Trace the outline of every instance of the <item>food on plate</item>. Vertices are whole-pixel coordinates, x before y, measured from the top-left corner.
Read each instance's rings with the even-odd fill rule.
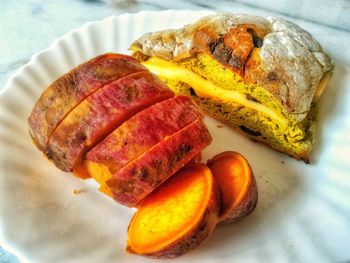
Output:
[[[209,132],[201,118],[197,120],[172,135],[167,137],[155,146],[150,149],[113,174],[111,178],[106,183],[116,201],[127,206],[131,207],[135,206],[145,197],[160,185],[167,179],[190,161],[208,145],[212,140]]]
[[[145,198],[139,206],[129,225],[128,234],[127,250],[130,252],[156,258],[170,258],[177,257],[191,250],[200,244],[213,230],[218,220],[217,217],[219,210],[220,200],[211,171],[204,165],[196,163],[188,165],[168,180],[159,188]]]
[[[89,95],[105,85],[115,80],[136,72],[148,70],[130,56],[118,54],[108,53],[96,57],[78,66],[69,72],[60,77],[46,89],[36,103],[28,119],[29,128],[29,132],[35,144],[41,151],[46,152],[46,147],[51,134],[68,113]]]
[[[215,157],[208,162],[209,167],[201,163],[201,151],[213,141],[204,121],[204,114],[191,96],[183,95],[178,96],[155,75],[142,66],[134,59],[119,54],[110,54],[100,56],[85,63],[59,79],[45,91],[34,108],[29,118],[29,129],[35,143],[58,168],[64,171],[73,171],[78,177],[95,179],[100,185],[100,190],[121,204],[138,209],[129,226],[128,250],[134,253],[157,258],[168,258],[180,256],[200,244],[212,231],[218,222],[234,221],[247,215],[256,207],[257,191],[253,174],[247,161],[237,153],[226,152]],[[64,85],[74,85],[64,80],[80,74],[83,79],[77,87],[80,91]],[[65,102],[65,97],[73,97],[80,96],[80,101],[72,99],[67,102],[70,106],[63,106],[63,111],[59,106]],[[106,59],[105,64],[114,64],[110,69],[103,63],[103,67],[96,66],[99,58]],[[52,112],[46,114],[37,114],[39,109],[48,109]],[[86,79],[79,70],[88,72]],[[78,194],[82,191],[74,189],[73,194]],[[117,65],[126,67],[118,71]],[[63,93],[59,90],[58,85],[62,86]],[[52,105],[52,98],[58,98]],[[43,129],[36,126],[45,125]],[[84,88],[90,89],[88,94]],[[123,57],[123,62],[118,61]],[[107,75],[103,77],[105,70]]]
[[[127,250],[133,253],[155,258],[170,258],[177,257],[193,249],[204,241],[211,233],[218,223],[232,223],[250,214],[256,206],[258,195],[254,176],[247,160],[237,152],[225,152],[217,155],[212,159],[208,161],[208,166],[198,163],[188,164],[140,202],[138,208],[129,225]]]
[[[167,136],[171,135],[198,119],[203,119],[204,115],[199,108],[189,96],[177,96],[153,105],[138,113],[124,123],[110,134],[90,151],[85,155],[85,160],[79,168],[74,170],[75,173],[86,172],[101,184],[101,191],[106,192],[108,188],[105,183],[114,173],[161,141]],[[85,177],[83,174],[79,177]]]
[[[258,199],[258,194],[256,182],[251,168],[247,160],[240,154],[236,152],[228,151],[219,154],[208,160],[207,164],[212,172],[221,194],[222,203],[219,218],[220,222],[229,223],[239,220],[249,215],[255,209]]]
[[[94,146],[116,128],[139,111],[174,95],[158,78],[149,72],[144,71],[131,74],[106,85],[88,97],[69,113],[53,132],[47,146],[47,155],[49,159],[52,159],[56,166],[65,171],[71,171],[74,166],[80,163],[86,151]]]
[[[314,143],[320,97],[332,74],[334,65],[331,59],[323,50],[320,45],[310,34],[293,23],[282,19],[269,17],[265,18],[251,15],[222,13],[204,17],[195,23],[176,30],[166,30],[146,34],[131,44],[132,55],[159,77],[178,94],[190,94],[205,112],[231,126],[256,141],[266,144],[275,149],[296,158],[309,162],[309,153]]]

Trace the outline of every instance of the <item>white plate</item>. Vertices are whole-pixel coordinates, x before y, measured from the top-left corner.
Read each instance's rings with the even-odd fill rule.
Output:
[[[36,55],[10,79],[0,99],[0,228],[0,245],[19,256],[22,261],[39,262],[147,262],[152,261],[125,252],[128,222],[135,210],[123,207],[97,191],[97,185],[90,181],[82,181],[67,173],[61,172],[47,161],[31,142],[27,129],[27,118],[33,105],[45,87],[66,71],[89,58],[108,51],[127,53],[128,45],[145,32],[176,27],[193,21],[206,14],[205,12],[167,11],[163,12],[143,12],[131,15],[127,14],[88,24],[70,33],[54,43],[46,50]],[[259,191],[259,203],[253,214],[239,223],[217,227],[212,236],[197,249],[171,262],[252,262],[256,261],[279,262],[345,262],[350,260],[350,202],[349,198],[350,188],[350,134],[350,69],[338,64],[333,78],[323,97],[318,144],[314,152],[311,165],[296,161],[259,144],[254,143],[242,137],[227,127],[219,128],[217,122],[209,118],[205,119],[213,136],[213,143],[204,151],[204,159],[224,150],[234,150],[243,153],[251,163],[257,180]],[[82,191],[78,195],[73,194],[74,188]]]

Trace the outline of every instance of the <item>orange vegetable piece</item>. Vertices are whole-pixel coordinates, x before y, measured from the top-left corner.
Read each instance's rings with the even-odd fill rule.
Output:
[[[213,230],[217,222],[217,215],[219,211],[219,203],[218,194],[211,171],[205,165],[197,163],[192,163],[187,166],[174,175],[163,184],[144,199],[139,205],[138,210],[132,219],[128,229],[128,241],[127,250],[130,252],[156,258],[171,258],[179,256],[189,251],[200,244]]]
[[[221,194],[222,202],[222,207],[219,216],[221,222],[227,223],[236,221],[250,214],[256,206],[258,198],[257,185],[251,168],[247,160],[239,153],[231,151],[229,151],[218,154],[206,163],[212,172]]]

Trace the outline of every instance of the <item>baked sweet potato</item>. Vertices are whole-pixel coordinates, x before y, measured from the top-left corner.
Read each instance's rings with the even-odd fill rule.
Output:
[[[155,76],[129,57],[115,54],[108,54],[94,59],[85,63],[59,79],[46,90],[35,107],[29,119],[30,131],[34,141],[59,168],[65,171],[74,170],[75,174],[85,176],[87,170],[101,186],[100,190],[114,198],[119,203],[138,209],[129,226],[127,251],[156,258],[170,258],[180,256],[200,244],[212,231],[218,222],[235,221],[247,215],[254,209],[257,199],[257,192],[255,180],[247,161],[239,153],[227,152],[218,155],[208,161],[208,167],[199,163],[202,149],[211,142],[211,137],[203,121],[204,115],[192,99],[186,96],[173,97],[174,93]]]
[[[217,215],[219,211],[219,196],[211,172],[207,166],[197,163],[192,163],[182,169],[149,195],[139,204],[138,209],[129,225],[127,250],[130,252],[155,258],[169,258],[178,257],[196,247],[211,233],[217,222]]]
[[[250,214],[256,206],[258,199],[258,194],[256,182],[251,168],[247,160],[240,154],[236,152],[229,151],[218,154],[206,163],[212,172],[215,180],[221,193],[222,205],[219,217],[220,222],[228,223],[237,221]]]
[[[211,138],[210,134],[202,120],[203,119],[199,119],[172,135],[167,137],[159,143],[147,151],[115,173],[112,176],[106,183],[113,195],[114,200],[122,204],[130,207],[134,207],[145,197],[186,164],[197,155],[205,147],[211,142]]]
[[[71,171],[74,166],[80,163],[86,151],[90,149],[125,121],[141,110],[160,101],[173,97],[174,93],[153,74],[143,70],[142,72],[134,73],[109,84],[100,89],[87,98],[69,113],[52,134],[47,147],[47,155],[49,159],[52,159],[56,166],[64,171]]]
[[[74,168],[74,173],[88,172],[89,176],[95,178],[103,187],[109,172],[109,178],[116,172],[128,163],[161,141],[167,136],[170,136],[199,118],[203,119],[204,115],[194,101],[188,96],[177,96],[161,102],[143,110],[126,121],[86,154],[85,160],[82,164],[85,168],[80,166],[78,169]],[[84,173],[80,177],[86,176]],[[102,187],[101,190],[106,188]]]
[[[48,141],[50,136],[53,131],[71,110],[75,108],[79,103],[92,93],[107,84],[132,73],[148,70],[130,56],[118,54],[108,53],[94,58],[78,66],[69,72],[59,78],[46,89],[36,103],[28,119],[29,128],[29,132],[35,144],[41,151],[45,152]]]

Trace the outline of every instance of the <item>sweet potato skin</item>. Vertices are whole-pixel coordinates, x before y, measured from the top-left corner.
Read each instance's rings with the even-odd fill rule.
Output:
[[[117,171],[125,165],[150,148],[158,143],[167,136],[169,136],[183,128],[199,118],[204,118],[204,115],[194,101],[188,96],[178,96],[163,101],[152,106],[140,112],[125,122],[91,150],[86,155],[86,160],[105,165],[113,173]]]
[[[60,124],[53,133],[48,144],[47,157],[53,161],[57,167],[64,171],[71,171],[74,165],[80,163],[86,151],[93,147],[107,135],[129,118],[141,110],[155,103],[169,98],[173,96],[173,92],[154,75],[150,72],[142,71],[143,72],[134,73],[119,79],[105,86],[87,98],[72,111],[68,115]]]
[[[115,80],[136,72],[148,70],[130,56],[118,54],[108,53],[94,58],[78,66],[69,72],[60,77],[47,88],[42,94],[36,103],[28,119],[29,133],[32,138],[34,143],[41,151],[45,152],[47,143],[52,132],[70,111],[90,94],[107,84]]]
[[[243,156],[236,152],[227,151],[219,154],[215,156],[207,162],[208,167],[212,170],[215,179],[215,173],[220,172],[218,168],[221,168],[220,162],[230,162],[230,159],[235,158],[241,158],[246,164],[250,174],[246,192],[243,197],[237,205],[232,209],[226,213],[219,215],[219,223],[232,223],[238,221],[243,218],[249,215],[255,208],[257,204],[258,200],[258,191],[256,181],[252,170],[247,160]],[[218,188],[222,190],[219,183]]]
[[[233,223],[238,221],[249,215],[253,212],[256,207],[258,200],[258,195],[257,186],[254,178],[253,176],[253,180],[251,183],[251,187],[250,185],[249,190],[244,198],[241,202],[231,213],[220,219],[220,223]]]
[[[144,197],[150,193],[160,185],[168,178],[189,162],[192,159],[205,147],[211,142],[211,138],[210,134],[202,120],[199,119],[171,136],[167,137],[161,142],[134,160],[112,175],[112,178],[106,182],[112,193],[114,200],[124,205],[131,207],[135,207]]]
[[[218,216],[220,209],[220,194],[218,190],[217,185],[213,179],[213,185],[212,190],[208,204],[205,211],[203,215],[196,225],[187,233],[182,237],[171,244],[155,252],[141,254],[141,255],[157,259],[166,259],[175,258],[180,256],[190,251],[198,246],[211,234],[215,227],[218,221]],[[186,169],[188,167],[205,167],[204,165],[197,163],[191,163],[182,169]],[[127,246],[127,252],[135,253],[130,246]],[[204,169],[208,169],[207,167]]]

